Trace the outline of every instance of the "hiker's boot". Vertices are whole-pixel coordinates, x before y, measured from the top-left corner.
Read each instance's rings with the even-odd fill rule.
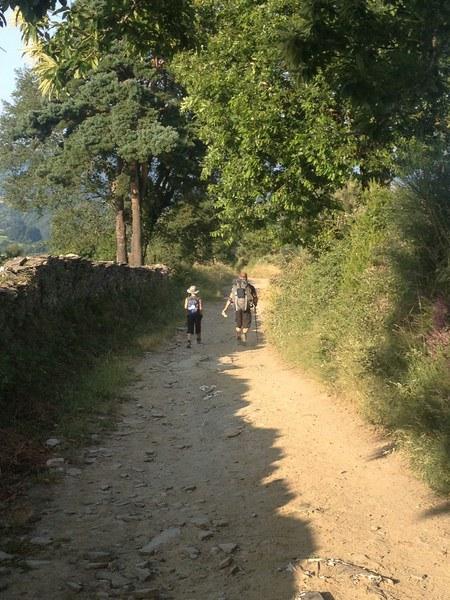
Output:
[[[242,333],[241,336],[241,340],[242,344],[246,344],[246,333]]]
[[[238,333],[236,335],[236,340],[239,345],[241,342],[241,335],[242,334]]]
[[[191,342],[192,341],[188,340],[186,346],[187,348],[191,348]]]
[[[201,336],[197,336],[196,341],[197,339],[197,344],[200,344],[201,342]]]

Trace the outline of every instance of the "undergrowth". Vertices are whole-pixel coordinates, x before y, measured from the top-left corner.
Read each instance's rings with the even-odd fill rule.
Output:
[[[218,300],[228,295],[232,278],[235,274],[231,267],[222,263],[212,263],[210,264],[197,264],[192,267],[181,267],[177,273],[177,277],[189,285],[195,285],[199,288],[201,297],[205,300]]]
[[[441,168],[430,174],[425,171],[393,189],[374,187],[362,195],[360,205],[346,227],[327,249],[315,257],[305,252],[299,255],[279,277],[273,291],[269,336],[289,360],[308,368],[342,392],[356,403],[371,422],[389,429],[408,450],[415,466],[436,491],[450,492],[450,334],[449,317],[450,295],[450,208],[447,196],[449,173]]]

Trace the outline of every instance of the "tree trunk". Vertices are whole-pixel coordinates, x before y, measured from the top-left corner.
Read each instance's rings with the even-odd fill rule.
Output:
[[[130,263],[131,266],[142,266],[142,238],[141,215],[141,200],[138,165],[135,161],[131,166],[131,186],[130,190],[131,200],[132,224],[131,244]]]
[[[124,201],[122,196],[115,199],[116,223],[115,231],[116,235],[116,263],[128,264],[127,246],[126,229],[124,213]]]
[[[149,169],[149,165],[146,163],[141,163],[138,168],[139,178],[139,186],[141,201],[141,213],[143,210],[145,215],[145,204],[147,200],[147,192],[149,181],[148,173]],[[148,229],[148,215],[146,214],[144,218],[146,219],[142,231],[141,246],[143,259],[145,262],[147,250],[149,242]]]

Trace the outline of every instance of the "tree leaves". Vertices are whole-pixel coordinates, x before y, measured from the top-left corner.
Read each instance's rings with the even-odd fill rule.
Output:
[[[442,115],[448,93],[449,67],[450,5],[440,0],[425,3],[420,0],[366,1],[344,0],[338,3],[328,0],[305,0],[298,8],[299,19],[286,34],[284,40],[286,52],[292,68],[305,80],[312,81],[318,74],[326,81],[340,102],[350,102],[355,130],[368,136],[372,145],[379,147],[399,135],[433,134],[436,130],[438,115]]]
[[[59,13],[64,10],[67,5],[67,0],[0,0],[0,27],[7,25],[4,13],[9,9],[15,10],[18,9],[22,15],[24,19],[32,23],[38,21],[44,17],[49,10],[55,10],[56,6],[60,5],[62,7],[55,13]]]
[[[250,227],[263,221],[270,223],[282,220],[289,215],[294,236],[298,234],[297,220],[302,220],[305,228],[309,226],[308,220],[323,209],[331,200],[329,192],[349,176],[355,150],[344,108],[338,106],[331,92],[322,80],[310,85],[298,86],[287,67],[280,43],[282,33],[295,14],[299,1],[269,0],[257,4],[240,0],[232,0],[217,13],[215,32],[201,52],[187,53],[177,60],[175,69],[187,86],[189,95],[184,105],[186,110],[193,110],[198,118],[200,135],[209,148],[203,168],[205,176],[215,176],[215,181],[210,190],[217,202],[223,222],[233,224],[225,229],[228,236],[234,230],[236,236],[243,226]]]

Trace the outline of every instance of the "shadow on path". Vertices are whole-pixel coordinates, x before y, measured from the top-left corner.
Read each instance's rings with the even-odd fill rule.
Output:
[[[171,468],[166,483],[180,489],[194,483],[196,487],[186,508],[188,513],[206,513],[211,523],[225,521],[227,526],[215,532],[209,545],[194,564],[182,563],[191,575],[174,589],[174,598],[205,600],[224,598],[228,600],[291,600],[298,590],[293,573],[288,569],[289,563],[313,555],[314,544],[308,523],[301,519],[281,514],[283,507],[293,500],[294,496],[285,481],[277,476],[278,465],[284,458],[279,442],[279,434],[276,429],[255,427],[246,416],[245,410],[250,404],[257,405],[257,398],[252,396],[251,383],[242,373],[245,366],[258,364],[258,352],[264,341],[261,317],[257,347],[254,330],[245,346],[235,344],[233,319],[221,319],[217,306],[206,308],[204,327],[206,344],[187,351],[181,344],[167,368],[168,375],[181,375],[186,397],[182,410],[185,421],[182,442],[191,447],[179,457],[175,469],[169,446],[163,462]],[[228,558],[219,550],[221,542],[238,544],[239,549]],[[174,404],[180,411],[180,403]]]
[[[60,485],[55,487],[28,539],[38,536],[51,541],[38,547],[33,545],[21,559],[39,559],[29,571],[22,563],[5,563],[12,570],[6,577],[5,599],[130,598],[136,598],[136,590],[152,589],[162,597],[177,600],[291,600],[300,591],[289,563],[311,556],[316,548],[310,528],[305,520],[283,513],[283,508],[295,498],[285,480],[276,475],[284,456],[277,429],[254,426],[245,409],[258,410],[258,399],[248,378],[249,366],[259,372],[261,346],[255,347],[252,333],[247,346],[236,347],[231,319],[220,318],[221,305],[213,303],[207,306],[204,321],[205,343],[187,350],[182,332],[164,349],[148,353],[136,367],[137,379],[128,391],[130,400],[122,406],[122,419],[110,437],[85,449],[75,470],[67,470]],[[143,554],[142,549],[168,528],[175,532],[174,538],[159,546],[150,554]],[[94,567],[89,552],[107,552],[107,557]]]
[[[437,516],[448,513],[450,513],[450,500],[444,502],[427,510],[422,512],[420,516],[421,519],[425,519]]]

